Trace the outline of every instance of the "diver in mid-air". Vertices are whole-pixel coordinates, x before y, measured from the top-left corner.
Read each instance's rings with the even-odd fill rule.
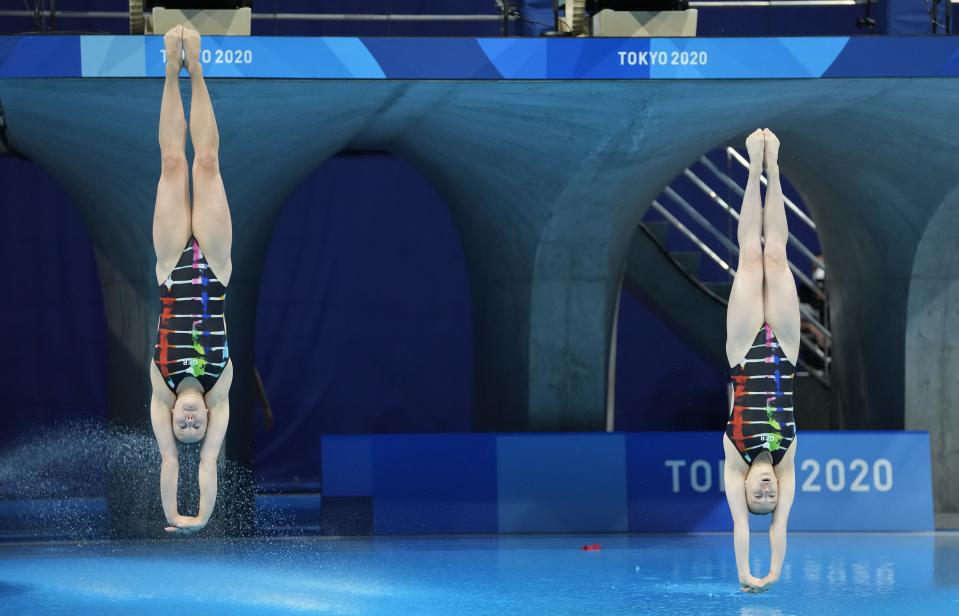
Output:
[[[186,533],[199,531],[209,522],[217,497],[217,462],[229,422],[229,395],[234,370],[229,357],[225,316],[226,292],[231,275],[232,224],[218,159],[219,138],[216,120],[200,62],[200,34],[180,25],[165,34],[166,70],[159,122],[159,139],[162,161],[154,214],[153,237],[161,305],[153,363],[150,368],[152,386],[151,415],[152,425],[161,455],[160,493],[168,531]],[[181,516],[177,508],[178,458],[176,440],[189,444],[202,440],[199,467],[200,502],[197,517]],[[190,193],[190,172],[185,154],[187,126],[179,88],[180,70],[185,67],[190,76],[192,93],[189,129],[195,154],[192,170],[192,205]]]
[[[749,173],[738,224],[739,260],[728,304],[726,353],[731,369],[733,392],[729,417],[723,440],[725,455],[724,476],[726,496],[734,524],[734,547],[739,580],[745,592],[761,592],[779,579],[786,550],[787,523],[795,492],[796,427],[793,404],[793,382],[800,341],[800,315],[796,285],[785,254],[788,232],[778,164],[779,139],[768,129],[754,131],[746,140],[749,159]],[[759,580],[749,570],[749,512],[759,515],[773,513],[770,527],[771,563],[769,573]],[[764,163],[768,182],[764,208],[760,202],[760,179]]]

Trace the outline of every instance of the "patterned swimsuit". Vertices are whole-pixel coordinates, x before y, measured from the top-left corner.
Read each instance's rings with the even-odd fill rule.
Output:
[[[795,367],[785,356],[773,331],[768,324],[764,324],[742,363],[732,369],[732,380],[734,388],[733,406],[727,423],[726,434],[737,449],[745,462],[749,465],[763,451],[770,451],[774,465],[779,463],[795,438],[796,432],[793,404],[793,383]]]
[[[174,269],[160,287],[161,313],[159,321],[154,361],[168,386],[175,393],[178,386],[186,377],[195,377],[207,393],[215,385],[229,359],[224,312],[227,288],[215,277],[196,239],[191,237]]]

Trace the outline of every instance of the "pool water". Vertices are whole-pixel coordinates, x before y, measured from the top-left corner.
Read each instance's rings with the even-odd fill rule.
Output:
[[[391,538],[295,538],[235,540],[173,539],[158,542],[0,543],[0,614],[196,614],[267,615],[275,614],[474,615],[672,615],[677,614],[759,616],[849,614],[959,615],[959,534],[793,534],[791,538],[782,580],[767,593],[753,596],[739,592],[730,535],[532,536]],[[769,561],[766,536],[754,533],[754,573],[764,574]],[[599,551],[583,551],[585,544],[601,544]]]

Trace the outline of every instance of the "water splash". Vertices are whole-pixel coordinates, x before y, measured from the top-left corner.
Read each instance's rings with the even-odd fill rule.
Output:
[[[0,450],[0,535],[27,538],[92,539],[106,537],[147,538],[164,536],[165,521],[159,496],[159,451],[151,433],[110,425],[101,420],[90,419],[63,423],[39,429]],[[229,460],[221,460],[218,465],[218,497],[215,511],[203,536],[252,535],[255,492],[252,472]],[[179,444],[179,466],[178,507],[181,515],[196,515],[200,493],[197,478],[200,443],[189,445]],[[279,512],[261,510],[256,513],[259,520],[272,527],[285,525]]]

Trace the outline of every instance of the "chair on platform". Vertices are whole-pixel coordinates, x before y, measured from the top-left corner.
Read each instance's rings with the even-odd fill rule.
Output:
[[[698,20],[698,10],[689,8],[688,0],[565,0],[565,24],[567,29],[575,34],[586,34],[601,37],[695,37]]]
[[[177,25],[187,25],[204,35],[230,35],[247,36],[251,35],[252,11],[252,0],[158,0],[146,3],[152,5],[152,10],[144,15],[144,0],[130,0],[131,33],[161,34]]]

